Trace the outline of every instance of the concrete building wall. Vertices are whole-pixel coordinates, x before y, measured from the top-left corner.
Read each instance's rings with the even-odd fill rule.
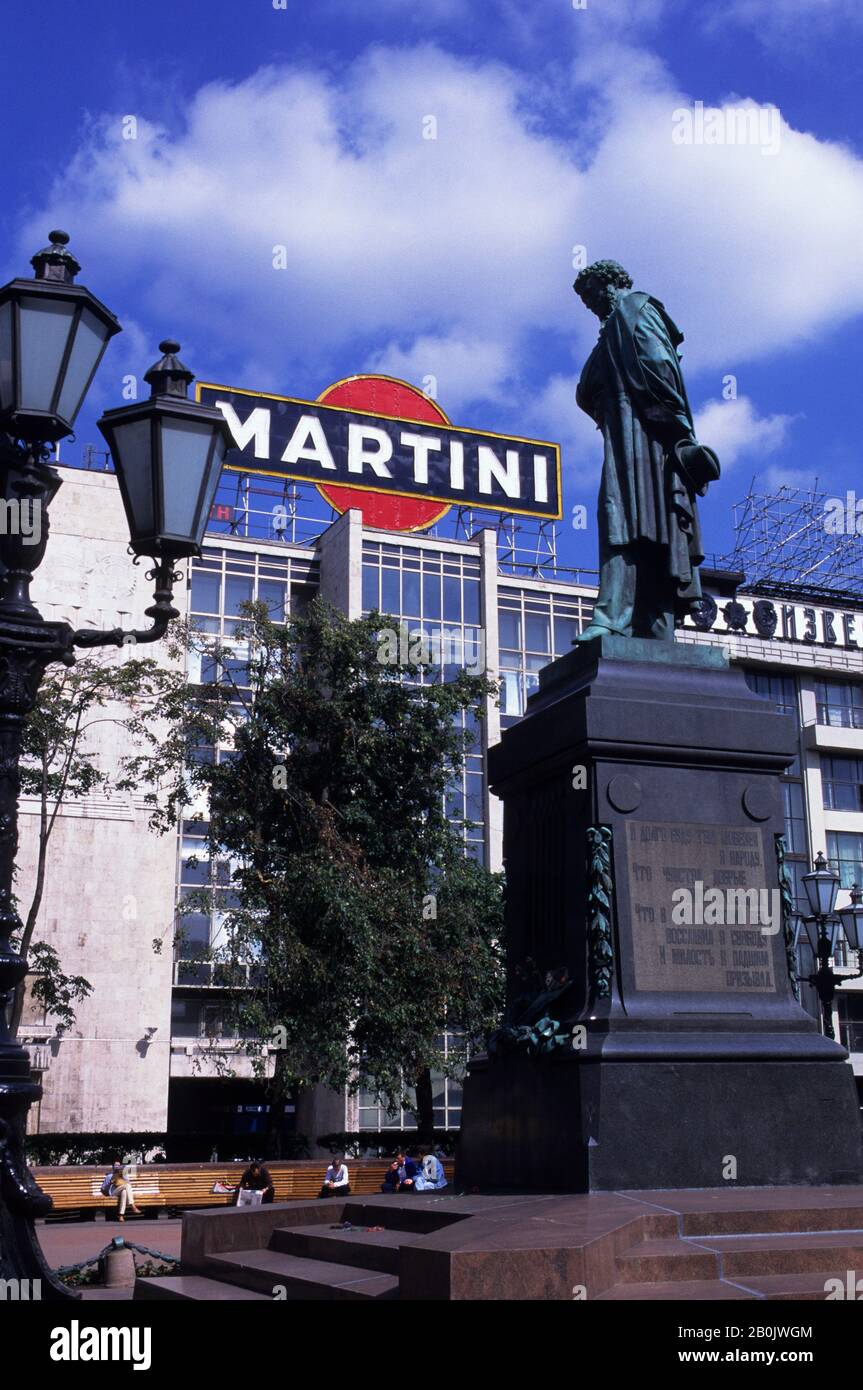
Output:
[[[171,945],[176,854],[176,837],[151,833],[142,793],[110,796],[96,795],[62,808],[49,843],[47,879],[35,937],[56,947],[66,972],[83,975],[94,986],[91,996],[78,1007],[76,1025],[59,1039],[52,1024],[29,1007],[21,1031],[23,1039],[46,1043],[34,1051],[44,1066],[39,1130],[164,1129],[167,1117],[172,961]],[[152,601],[152,585],[145,577],[147,562],[135,566],[127,553],[128,529],[114,476],[63,469],[63,484],[51,509],[51,543],[32,592],[43,615],[82,627],[149,627],[143,611]],[[20,808],[19,897],[23,916],[31,900],[36,856],[38,803],[24,798]],[[109,770],[132,745],[115,721],[124,711],[106,708],[86,736],[102,767]],[[81,657],[106,662],[126,661],[129,649],[106,648],[80,653]],[[140,650],[168,666],[163,642]],[[185,607],[185,580],[177,584],[178,607]],[[165,945],[160,955],[153,950],[154,938]]]
[[[345,513],[324,532],[319,542],[320,568],[320,594],[352,621],[362,616],[362,545],[363,533],[361,513],[355,509]]]

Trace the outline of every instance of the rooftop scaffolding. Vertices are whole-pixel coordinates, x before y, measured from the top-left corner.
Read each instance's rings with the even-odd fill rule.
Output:
[[[817,477],[811,488],[783,486],[773,493],[757,493],[753,482],[746,497],[733,508],[736,539],[734,549],[717,560],[723,568],[745,572],[747,592],[761,586],[772,588],[792,587],[823,595],[829,601],[840,595],[863,597],[863,497],[858,501],[853,491],[837,496],[820,487]]]

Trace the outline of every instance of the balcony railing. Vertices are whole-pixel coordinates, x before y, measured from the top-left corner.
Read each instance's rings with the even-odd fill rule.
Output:
[[[817,706],[817,723],[824,726],[859,730],[863,730],[863,707],[832,704],[819,702]]]

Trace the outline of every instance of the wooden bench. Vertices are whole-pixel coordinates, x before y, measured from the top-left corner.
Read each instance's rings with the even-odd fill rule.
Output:
[[[213,1193],[213,1186],[218,1182],[230,1187],[237,1187],[248,1163],[207,1164],[148,1164],[128,1165],[127,1172],[138,1206],[145,1210],[172,1210],[232,1205],[236,1193]],[[116,1210],[116,1197],[105,1197],[100,1190],[109,1166],[69,1166],[35,1167],[31,1170],[39,1186],[53,1198],[56,1213],[75,1211],[105,1213]],[[315,1160],[273,1161],[266,1164],[274,1182],[276,1202],[313,1198],[319,1196],[328,1160]],[[352,1195],[377,1195],[392,1159],[348,1159]],[[451,1182],[451,1166],[444,1162],[447,1177]]]

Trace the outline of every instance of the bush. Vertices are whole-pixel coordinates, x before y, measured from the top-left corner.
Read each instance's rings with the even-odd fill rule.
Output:
[[[25,1147],[28,1164],[50,1166],[64,1164],[101,1166],[118,1159],[143,1163],[158,1161],[157,1155],[169,1163],[209,1162],[215,1149],[219,1162],[244,1161],[265,1156],[266,1138],[261,1135],[230,1135],[204,1132],[181,1134],[162,1132],[111,1132],[45,1133],[25,1136]],[[288,1159],[308,1156],[308,1141],[304,1135],[282,1135],[281,1140],[281,1158]]]
[[[410,1131],[387,1130],[383,1131],[335,1132],[318,1136],[317,1144],[331,1153],[354,1157],[390,1157],[402,1150],[416,1148],[419,1142],[416,1130]],[[434,1148],[450,1158],[454,1155],[459,1131],[434,1131]]]

